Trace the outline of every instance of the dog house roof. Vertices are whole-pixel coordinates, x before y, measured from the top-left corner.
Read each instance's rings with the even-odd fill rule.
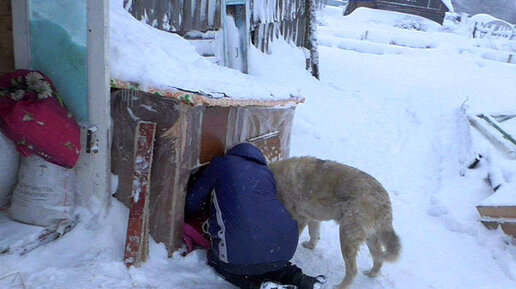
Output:
[[[212,95],[204,93],[200,91],[189,91],[171,87],[165,90],[154,88],[142,88],[139,84],[115,79],[111,79],[111,88],[113,88],[137,90],[165,97],[180,99],[184,103],[194,106],[198,105],[226,107],[235,106],[260,106],[267,107],[290,106],[304,102],[304,98],[300,97],[293,97],[282,99],[273,99],[233,98],[223,95]]]

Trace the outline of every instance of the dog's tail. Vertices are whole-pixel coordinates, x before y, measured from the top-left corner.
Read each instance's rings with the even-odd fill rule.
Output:
[[[398,258],[401,252],[401,244],[400,240],[398,236],[391,227],[382,231],[380,234],[380,239],[385,249],[383,255],[383,260],[390,262],[395,262]]]

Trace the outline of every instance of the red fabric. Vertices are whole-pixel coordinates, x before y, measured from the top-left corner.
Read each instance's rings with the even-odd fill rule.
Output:
[[[81,147],[80,142],[80,128],[71,114],[60,102],[57,96],[57,91],[49,79],[40,72],[27,70],[18,70],[12,73],[6,74],[0,77],[0,130],[15,143],[19,152],[24,156],[35,154],[52,163],[68,168],[74,167],[78,159]],[[38,73],[43,77],[38,81],[50,83],[51,94],[44,95],[32,89],[27,78],[30,73]],[[24,96],[20,98],[15,96],[16,92]]]
[[[187,252],[189,253],[195,249],[195,244],[205,249],[209,249],[211,246],[209,234],[205,233],[202,228],[203,224],[208,219],[209,215],[209,207],[205,207],[194,216],[186,216],[185,222],[183,230],[183,239],[187,246]]]
[[[197,245],[205,249],[210,249],[211,245],[209,241],[203,237],[203,235],[192,226],[187,223],[184,224],[183,234],[183,238],[185,242],[187,245],[187,251],[190,252],[194,250],[194,246]]]

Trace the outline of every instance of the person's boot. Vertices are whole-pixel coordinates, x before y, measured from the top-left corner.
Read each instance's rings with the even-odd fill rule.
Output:
[[[261,284],[260,289],[298,289],[298,287],[294,285],[285,285],[277,283],[270,281],[266,281]]]
[[[315,289],[323,289],[325,284],[327,280],[326,276],[322,275],[318,275],[318,276],[314,278],[318,281],[315,283],[314,284],[312,288]]]
[[[320,275],[316,277],[312,277],[304,274],[302,273],[298,273],[293,277],[292,282],[292,283],[296,284],[298,289],[320,289],[324,288],[324,284],[326,283],[326,278],[324,275]]]

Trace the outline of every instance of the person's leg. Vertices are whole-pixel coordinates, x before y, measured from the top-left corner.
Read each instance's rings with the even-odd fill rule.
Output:
[[[301,269],[292,263],[288,262],[284,267],[278,270],[264,274],[264,277],[282,284],[289,284],[294,285],[298,287],[298,289],[313,289],[315,284],[322,284],[323,280],[322,276],[318,278],[309,276],[303,273]]]
[[[227,281],[232,284],[242,289],[259,289],[263,280],[259,276],[247,275],[240,275],[231,273],[214,266],[212,266],[217,272],[217,273]]]

